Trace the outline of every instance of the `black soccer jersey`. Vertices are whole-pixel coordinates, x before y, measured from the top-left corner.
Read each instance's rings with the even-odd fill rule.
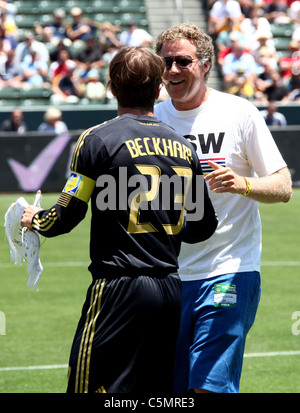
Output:
[[[71,165],[71,175],[56,204],[48,210],[44,210],[35,215],[33,221],[33,228],[46,237],[55,236],[69,231],[83,219],[87,210],[87,204],[90,198],[92,211],[90,250],[91,264],[89,268],[94,278],[112,275],[166,274],[176,271],[178,266],[177,261],[181,241],[193,243],[208,239],[216,229],[217,221],[215,213],[207,193],[206,185],[203,181],[200,163],[194,150],[187,140],[153,116],[126,114],[86,130],[80,137],[75,148]],[[204,208],[203,218],[195,213]],[[187,200],[192,207],[185,212]]]

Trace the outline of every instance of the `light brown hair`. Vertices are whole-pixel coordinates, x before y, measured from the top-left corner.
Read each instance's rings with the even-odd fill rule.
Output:
[[[159,84],[160,85],[165,65],[163,59],[158,56],[148,48],[128,47],[122,47],[113,58],[109,67],[109,79],[107,85],[116,97],[120,106],[131,108],[152,108],[154,104]]]

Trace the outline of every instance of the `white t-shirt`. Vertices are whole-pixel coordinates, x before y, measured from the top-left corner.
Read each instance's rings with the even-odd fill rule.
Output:
[[[127,31],[122,32],[120,36],[120,44],[135,47],[140,47],[144,45],[144,42],[150,42],[150,44],[153,40],[153,37],[146,31],[143,29],[136,28],[133,32]]]
[[[217,18],[222,19],[229,17],[233,18],[240,17],[242,16],[240,5],[238,1],[234,0],[228,0],[227,2],[221,1],[223,0],[219,0],[214,3],[210,12],[210,16],[213,17]]]
[[[295,2],[291,3],[289,10],[289,14],[292,19],[300,19],[300,1],[293,1]]]
[[[206,102],[198,108],[187,111],[176,111],[170,99],[157,105],[154,112],[157,117],[171,126],[194,144],[201,163],[204,175],[212,170],[206,162],[210,160],[231,168],[240,176],[267,176],[286,166],[282,157],[262,116],[254,105],[245,99],[211,89],[210,94]],[[202,279],[228,273],[251,271],[260,271],[261,243],[261,223],[257,202],[238,194],[225,193],[219,194],[209,191],[210,196],[219,220],[218,227],[214,235],[209,239],[203,242],[195,244],[182,244],[179,260],[179,274],[183,281]]]

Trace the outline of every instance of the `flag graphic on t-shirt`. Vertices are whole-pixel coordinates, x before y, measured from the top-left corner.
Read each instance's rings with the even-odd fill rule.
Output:
[[[208,163],[208,161],[211,161],[225,167],[225,158],[209,158],[205,159],[199,159],[200,161],[203,173],[204,176],[208,174],[214,170]]]

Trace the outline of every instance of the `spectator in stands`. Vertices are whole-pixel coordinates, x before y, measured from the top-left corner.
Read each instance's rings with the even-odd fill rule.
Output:
[[[251,18],[252,14],[253,8],[257,8],[258,9],[262,8],[265,2],[264,0],[238,0],[241,8],[242,13],[245,18]]]
[[[213,5],[209,13],[208,22],[208,30],[211,35],[217,35],[223,30],[227,30],[227,25],[226,27],[228,17],[229,17],[239,24],[240,24],[243,18],[239,2],[234,0],[217,0]]]
[[[248,46],[250,51],[256,50],[263,45],[267,45],[269,47],[274,49],[274,43],[272,39],[272,35],[271,26],[269,22],[263,15],[263,10],[258,8],[254,6],[252,7],[250,17],[243,20],[240,26],[241,30],[244,34],[246,41],[247,46]]]
[[[34,33],[30,31],[26,31],[24,37],[24,41],[18,44],[16,48],[16,52],[15,57],[16,62],[20,64],[24,61],[25,56],[30,55],[30,50],[35,50],[35,52],[39,55],[41,59],[44,63],[49,64],[49,52],[46,45],[45,44],[41,42],[36,40],[35,37]]]
[[[224,57],[224,63],[222,67],[222,71],[224,78],[224,84],[226,89],[232,86],[233,81],[237,76],[239,72],[243,71],[243,76],[253,88],[254,86],[258,72],[258,68],[254,58],[250,53],[248,53],[243,42],[236,41],[232,41],[232,51]]]
[[[260,73],[258,74],[255,85],[256,85],[256,92],[255,97],[256,103],[268,104],[268,99],[264,91],[273,84],[272,76],[272,72],[278,70],[277,65],[274,65],[274,61],[267,56],[261,56],[259,60],[258,59],[259,69]]]
[[[287,121],[284,115],[276,110],[279,108],[277,107],[276,102],[272,101],[270,101],[268,106],[267,109],[263,110],[260,111],[265,120],[266,124],[269,126],[285,126],[287,125]]]
[[[0,19],[1,23],[4,27],[7,35],[9,36],[13,36],[17,41],[18,38],[18,28],[15,21],[15,16],[17,12],[17,7],[11,2],[0,0]]]
[[[41,123],[38,128],[38,131],[43,132],[47,132],[54,133],[57,135],[68,133],[68,128],[66,124],[62,119],[62,112],[58,109],[53,107],[49,107],[51,108],[48,108],[44,115],[44,122]]]
[[[24,60],[21,64],[21,68],[23,73],[23,86],[27,88],[27,87],[38,86],[48,88],[50,87],[50,83],[47,81],[48,71],[48,65],[44,62],[41,59],[34,49],[30,49],[30,54],[25,56]]]
[[[99,72],[95,69],[92,68],[88,73],[86,77],[85,87],[84,88],[84,95],[88,100],[93,101],[99,101],[105,98],[106,90],[105,86],[100,80]]]
[[[289,89],[285,86],[283,85],[282,80],[280,74],[277,70],[273,70],[272,72],[271,70],[270,76],[271,84],[265,89],[264,93],[266,96],[269,102],[272,101],[288,102]]]
[[[249,52],[257,59],[259,58],[261,50],[263,49],[264,51],[268,50],[269,55],[274,57],[272,58],[276,60],[277,62],[278,58],[277,53],[274,43],[273,36],[271,32],[272,31],[262,31],[258,30],[256,33],[255,37],[251,43],[247,43],[247,44],[249,48]]]
[[[16,48],[18,44],[18,42],[15,37],[11,35],[7,35],[5,27],[1,22],[0,24],[0,32],[1,48],[4,52],[8,52],[8,51]]]
[[[99,42],[99,46],[102,53],[106,53],[108,49],[112,47],[118,49],[122,46],[122,45],[117,35],[121,30],[120,26],[114,25],[112,23],[108,22],[103,22],[105,23],[102,23],[98,38]]]
[[[145,30],[141,28],[139,28],[137,24],[132,21],[127,24],[127,30],[122,31],[120,35],[120,41],[121,45],[125,46],[142,47],[147,47],[151,48],[153,43],[153,39],[152,35]]]
[[[229,52],[231,47],[231,42],[230,37],[233,33],[237,41],[238,40],[243,41],[245,40],[245,36],[240,29],[240,25],[236,23],[233,19],[229,18],[227,20],[226,28],[219,33],[217,37],[215,42],[217,50],[217,54],[221,53],[222,55],[225,51]]]
[[[50,65],[49,70],[49,78],[52,83],[56,77],[60,75],[60,76],[64,76],[67,73],[68,69],[68,64],[73,61],[70,56],[70,54],[68,50],[63,48],[64,49],[59,50],[57,58],[57,60],[52,62]]]
[[[300,25],[297,25],[294,30],[292,34],[292,40],[297,41],[300,45]]]
[[[242,69],[237,73],[237,77],[234,78],[232,82],[232,86],[228,89],[228,93],[245,98],[245,99],[252,100],[254,97],[255,93],[255,89],[253,85],[248,81],[246,77],[244,77],[244,73]]]
[[[21,68],[19,64],[15,62],[15,50],[10,50],[4,55],[4,60],[1,65],[0,78],[0,88],[9,87],[21,88],[23,79],[23,76]]]
[[[288,15],[287,13],[288,11],[288,7],[286,3],[282,0],[274,0],[270,3],[267,3],[264,8],[265,17],[266,17],[269,22],[269,23],[273,24],[274,23],[279,23],[285,21],[286,23]]]
[[[244,34],[246,37],[248,39],[246,40],[252,42],[254,38],[255,40],[257,31],[261,32],[270,33],[271,31],[271,26],[269,22],[263,14],[263,9],[259,8],[254,5],[251,9],[250,14],[250,16],[246,18],[242,21],[240,26],[241,30]]]
[[[296,88],[298,89],[293,89],[289,94],[288,99],[289,97],[289,101],[294,102],[299,102],[300,104],[300,88]]]
[[[53,21],[49,23],[43,25],[39,24],[35,28],[37,35],[41,36],[44,42],[51,43],[56,46],[60,40],[64,41],[66,46],[71,46],[71,41],[68,37],[67,32],[68,25],[65,20],[66,14],[64,8],[57,8],[53,13]]]
[[[91,25],[85,20],[82,17],[82,9],[78,7],[73,7],[70,12],[71,15],[73,19],[73,23],[71,25],[68,29],[68,36],[70,40],[74,43],[75,42],[85,42],[92,34],[93,36],[93,29]]]
[[[97,43],[95,38],[91,35],[86,41],[86,45],[85,48],[80,51],[74,59],[79,67],[82,69],[85,69],[87,64],[93,68],[97,69],[97,70],[105,66],[105,62],[103,59],[103,55]]]
[[[290,16],[291,20],[294,24],[299,25],[300,23],[300,1],[293,1],[290,5],[288,11],[288,15]]]
[[[228,40],[225,40],[223,44],[219,41],[219,36],[222,36],[223,40],[226,37],[221,35],[227,31],[223,30],[217,38],[216,42],[217,54],[217,61],[220,67],[222,67],[224,63],[225,56],[232,52],[232,44],[235,42],[241,42],[245,45],[245,38],[243,34],[239,30],[235,30],[230,32],[228,32]]]
[[[65,40],[61,39],[62,40],[59,40],[57,44],[53,49],[51,47],[49,52],[50,54],[50,64],[53,62],[58,60],[59,59],[59,55],[61,50],[66,50],[69,54],[71,56],[69,49],[69,46],[67,46]],[[67,40],[69,40],[68,38]]]
[[[266,64],[270,69],[274,70],[278,70],[279,69],[278,62],[278,56],[276,50],[275,53],[271,52],[269,48],[265,46],[262,46],[253,54],[257,63],[259,75],[265,72],[266,68]]]
[[[279,66],[281,70],[281,77],[284,85],[289,88],[292,89],[293,68],[298,69],[299,71],[300,65],[300,50],[299,43],[295,41],[292,40],[289,44],[288,51],[289,51],[289,55],[288,56],[284,56],[280,59],[279,64]]]
[[[10,132],[17,132],[18,134],[22,134],[26,132],[27,130],[27,126],[24,120],[24,116],[22,110],[18,109],[14,109],[11,114],[9,119],[4,120],[1,125],[1,131]]]
[[[67,64],[67,73],[62,76],[56,76],[56,77],[52,85],[52,89],[53,93],[50,99],[53,104],[66,103],[77,103],[80,98],[84,96],[84,90],[81,83],[80,78],[76,72],[76,63],[70,60]]]
[[[292,78],[290,84],[290,91],[292,91],[300,88],[300,61],[298,61],[298,65],[293,72]]]

